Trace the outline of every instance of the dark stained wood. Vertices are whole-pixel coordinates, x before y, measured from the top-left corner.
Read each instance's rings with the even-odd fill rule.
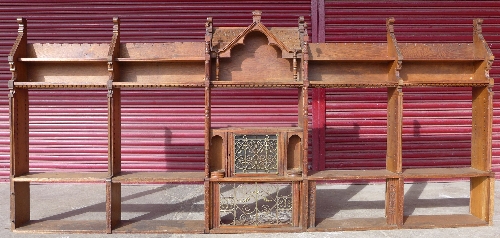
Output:
[[[364,179],[374,179],[393,178],[397,178],[398,174],[391,172],[387,170],[325,170],[323,171],[311,172],[309,176],[308,175],[308,180],[320,181],[337,180],[343,180]]]
[[[165,233],[204,233],[204,221],[200,220],[199,221],[195,220],[123,220],[116,229],[113,230],[113,233],[142,233],[146,234]]]
[[[464,214],[458,214],[456,215],[431,215],[409,216],[404,218],[404,223],[403,228],[407,229],[410,228],[432,228],[455,227],[463,227],[467,226],[471,227],[476,226],[484,226],[488,225],[488,223],[472,215]]]
[[[492,172],[487,172],[468,167],[463,168],[432,168],[410,169],[404,169],[402,175],[405,178],[426,178],[430,179],[435,178],[462,178],[473,177],[490,176]]]
[[[156,183],[160,182],[164,183],[187,182],[203,182],[205,177],[205,172],[122,172],[114,177],[113,178],[113,182],[118,182],[125,183],[123,182],[132,183]]]
[[[106,172],[83,172],[79,173],[73,172],[31,172],[14,178],[13,177],[13,181],[18,182],[105,182],[105,180],[108,176]]]
[[[85,234],[106,233],[106,223],[103,219],[102,221],[96,220],[34,220],[27,223],[27,224],[17,228],[14,232],[31,233],[80,233]]]

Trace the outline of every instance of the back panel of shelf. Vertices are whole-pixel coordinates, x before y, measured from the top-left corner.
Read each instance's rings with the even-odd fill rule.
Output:
[[[470,167],[471,163],[472,97],[470,87],[460,88],[424,88],[404,88],[403,119],[403,168],[419,168]]]
[[[29,111],[30,149],[29,148],[30,172],[45,172],[49,171],[68,172],[106,172],[108,155],[107,100],[106,91],[88,90],[29,90],[29,96],[30,100]]]
[[[172,171],[203,171],[204,167],[204,90],[195,88],[136,89],[132,88],[121,89],[121,139],[122,171],[153,171],[157,172]]]
[[[325,141],[326,153],[325,169],[331,170],[346,169],[353,169],[357,170],[368,169],[386,169],[387,133],[387,103],[388,97],[386,88],[364,89],[343,89],[327,89],[326,94],[326,137]]]
[[[214,88],[212,91],[211,101],[212,109],[212,128],[237,127],[254,127],[258,128],[267,127],[298,127],[298,108],[299,99],[298,95],[299,89],[295,88],[249,88],[245,89],[235,88]]]

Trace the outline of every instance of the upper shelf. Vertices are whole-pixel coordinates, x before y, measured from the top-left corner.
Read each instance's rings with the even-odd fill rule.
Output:
[[[120,44],[120,48],[119,57],[114,60],[118,62],[188,62],[192,61],[197,62],[204,62],[205,58],[205,42],[170,42],[168,43],[126,43]]]
[[[400,49],[403,57],[403,62],[412,61],[483,61],[485,57],[475,56],[474,44],[470,43],[442,43],[438,44],[426,43],[401,43],[397,45]]]
[[[388,43],[309,43],[309,60],[312,61],[372,61],[391,62],[397,59],[393,56],[389,56],[388,51]]]
[[[113,33],[109,43],[71,44],[27,43],[26,19],[18,19],[19,27],[18,36],[8,58],[13,77],[9,85],[21,87],[106,87],[111,85],[115,87],[332,87],[401,87],[424,86],[493,86],[493,81],[489,74],[494,57],[482,34],[482,20],[476,18],[473,25],[473,41],[469,43],[398,43],[394,29],[394,18],[387,19],[387,41],[383,43],[310,43],[306,24],[303,17],[299,18],[298,27],[266,27],[261,21],[261,11],[253,11],[253,22],[247,27],[213,27],[212,19],[208,18],[206,23],[205,41],[199,42],[132,43],[120,43],[120,20],[114,17]]]

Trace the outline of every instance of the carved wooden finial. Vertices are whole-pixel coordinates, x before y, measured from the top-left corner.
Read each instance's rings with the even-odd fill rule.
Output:
[[[120,21],[119,17],[113,17],[113,33],[119,33],[119,29]]]
[[[206,32],[207,35],[211,33],[212,33],[213,25],[213,21],[212,17],[207,17],[207,20],[205,24]]]
[[[303,33],[306,28],[306,25],[305,20],[303,16],[300,16],[298,20],[299,28],[299,32],[302,33]]]
[[[25,32],[26,28],[26,19],[21,17],[17,18],[17,21],[19,25],[18,32],[21,33]]]
[[[390,33],[394,33],[394,25],[395,19],[392,17],[391,17],[387,19],[386,22],[387,31]]]
[[[475,18],[473,22],[474,26],[474,32],[476,33],[480,33],[478,34],[482,33],[482,27],[483,19],[477,18],[476,20]]]
[[[262,11],[256,10],[252,12],[253,14],[253,22],[255,23],[259,23],[261,20]]]

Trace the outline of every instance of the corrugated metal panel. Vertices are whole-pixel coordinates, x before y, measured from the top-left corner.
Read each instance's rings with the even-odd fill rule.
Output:
[[[32,0],[6,1],[2,0],[0,6],[0,86],[5,93],[0,99],[0,178],[7,178],[9,173],[9,133],[6,83],[11,77],[6,59],[17,34],[16,17],[28,18],[28,42],[110,42],[113,16],[121,17],[121,42],[203,41],[204,37],[204,24],[208,15],[213,17],[215,26],[248,26],[252,21],[251,12],[258,9],[263,11],[263,23],[267,26],[297,26],[298,16],[304,16],[310,22],[311,6],[310,1],[285,0],[277,1],[178,1],[174,2],[154,1],[38,1]],[[140,91],[136,90],[123,90],[122,107],[123,130],[122,134],[123,154],[123,170],[203,170],[203,91],[198,89]],[[102,171],[107,168],[106,93],[101,91],[35,91],[30,94],[31,130],[31,168],[42,171],[66,169],[92,171]],[[266,90],[262,91],[248,90],[218,90],[214,95],[214,103],[218,106],[214,110],[215,121],[220,125],[266,124],[275,125],[276,120],[288,125],[296,119],[296,113],[291,105],[296,105],[296,93],[289,90]]]
[[[472,42],[472,19],[483,18],[483,34],[497,58],[500,54],[500,19],[500,1],[348,1],[325,1],[325,21],[324,36],[327,42],[386,42],[385,19],[389,17],[395,17],[395,31],[398,42]],[[444,166],[466,165],[470,163],[471,101],[471,88],[416,88],[404,90],[403,167]],[[385,166],[386,127],[385,118],[387,97],[385,90],[369,89],[357,89],[327,90],[327,157],[326,168],[381,168]],[[500,115],[494,112],[493,141],[493,170],[500,173]],[[490,74],[497,81],[494,91],[500,90],[500,61],[496,60]],[[497,93],[494,98],[494,108],[500,107],[500,98]]]

